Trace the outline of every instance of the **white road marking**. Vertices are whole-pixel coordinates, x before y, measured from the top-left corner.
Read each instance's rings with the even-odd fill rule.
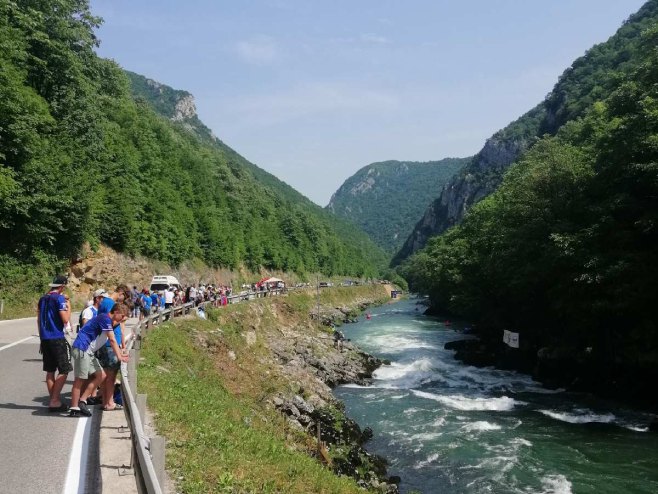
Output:
[[[29,337],[28,337],[10,344],[0,347],[0,351],[4,350],[9,348],[27,341],[31,339],[36,338],[36,336],[31,336]]]
[[[68,466],[63,494],[85,494],[87,466],[88,459],[89,439],[91,431],[91,417],[70,418],[79,421],[75,432]]]

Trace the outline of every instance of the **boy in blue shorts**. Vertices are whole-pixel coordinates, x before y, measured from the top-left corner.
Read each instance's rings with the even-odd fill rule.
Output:
[[[76,417],[81,416],[91,416],[91,412],[87,406],[86,400],[100,384],[105,377],[101,365],[93,353],[102,347],[108,339],[111,346],[120,361],[127,362],[129,357],[122,353],[116,341],[113,330],[113,326],[122,324],[129,316],[129,307],[122,303],[116,303],[108,313],[100,313],[81,328],[73,345],[72,353],[75,379],[72,387],[70,416]]]

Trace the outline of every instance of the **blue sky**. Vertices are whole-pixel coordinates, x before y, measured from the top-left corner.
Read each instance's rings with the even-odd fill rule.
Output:
[[[368,163],[390,159],[424,161],[475,154],[489,136],[540,102],[572,61],[596,43],[604,41],[645,2],[641,0],[269,0],[212,1],[208,0],[92,0],[92,11],[106,20],[98,32],[101,39],[100,55],[115,59],[121,66],[195,95],[199,117],[225,142],[249,160],[272,173],[324,207],[345,179]]]

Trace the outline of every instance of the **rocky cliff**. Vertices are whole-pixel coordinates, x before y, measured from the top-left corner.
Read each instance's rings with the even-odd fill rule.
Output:
[[[416,224],[402,247],[393,260],[392,264],[397,264],[414,253],[423,248],[430,237],[441,233],[461,221],[468,208],[495,190],[499,184],[505,171],[532,143],[532,139],[526,136],[508,139],[499,133],[488,139],[484,147],[461,172],[457,174],[447,183],[443,186],[440,196],[429,205],[422,217]]]

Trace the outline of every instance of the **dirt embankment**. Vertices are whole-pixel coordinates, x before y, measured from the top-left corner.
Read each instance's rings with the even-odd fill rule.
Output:
[[[155,261],[139,256],[134,258],[116,251],[109,247],[101,245],[97,250],[93,250],[87,246],[83,249],[82,255],[70,265],[69,285],[74,303],[80,304],[89,299],[92,292],[100,287],[111,290],[121,283],[140,288],[149,286],[152,276],[158,274],[175,276],[184,285],[207,283],[226,285],[239,286],[243,283],[251,283],[266,275],[279,276],[293,283],[299,281],[297,276],[278,272],[269,272],[253,273],[245,269],[234,270],[210,268],[199,260],[188,261],[175,268],[163,262]]]

